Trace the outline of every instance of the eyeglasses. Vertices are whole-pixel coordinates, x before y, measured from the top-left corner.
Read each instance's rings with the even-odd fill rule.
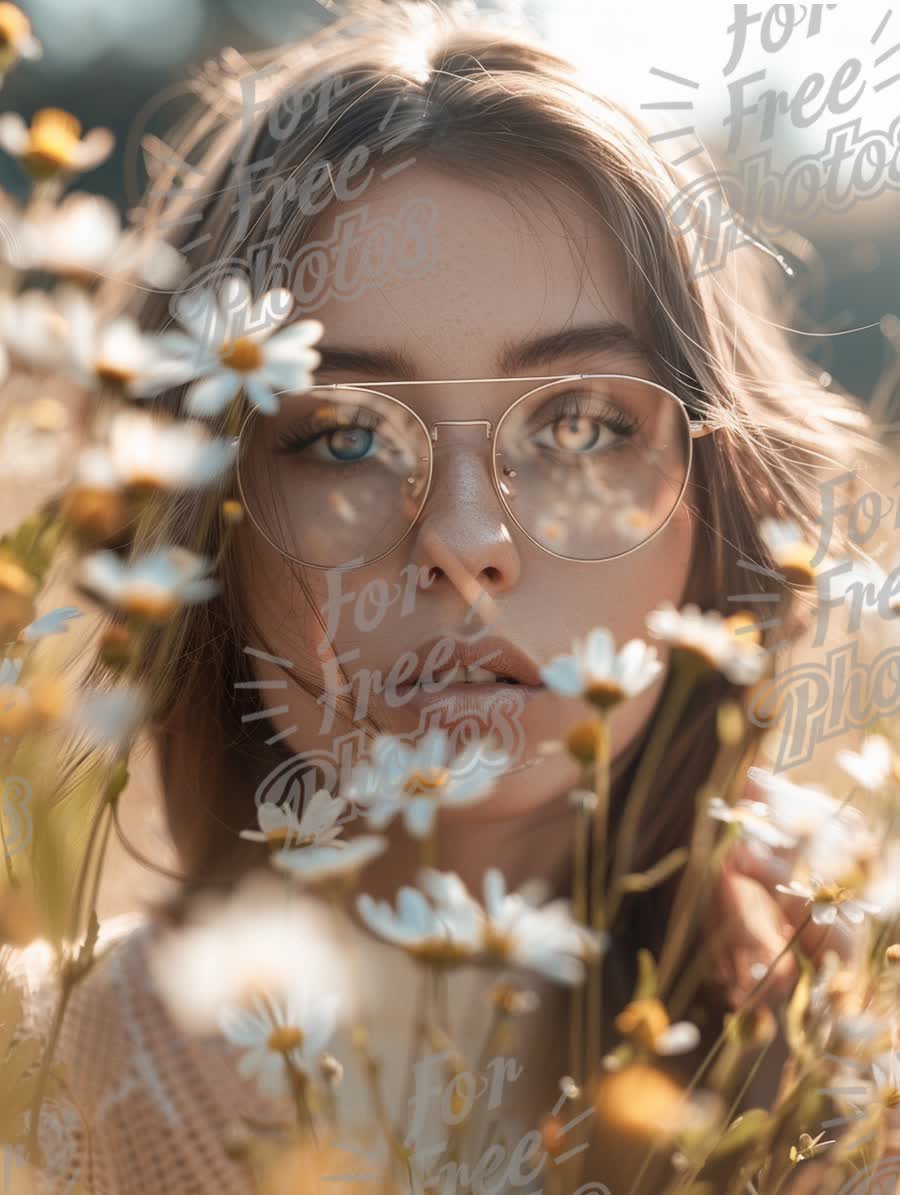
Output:
[[[477,428],[490,455],[493,486],[508,517],[530,541],[557,558],[595,563],[628,554],[660,532],[675,512],[688,484],[694,440],[711,432],[710,425],[691,417],[681,399],[660,384],[624,375],[582,374],[548,377],[470,379],[315,386],[306,392],[284,395],[276,416],[251,411],[241,427],[236,471],[241,500],[255,527],[276,550],[297,563],[320,569],[347,569],[372,564],[389,554],[409,535],[425,508],[434,478],[436,453],[459,446],[446,429]],[[428,425],[404,402],[374,387],[515,384],[541,382],[514,400],[496,423],[486,419],[445,419]]]

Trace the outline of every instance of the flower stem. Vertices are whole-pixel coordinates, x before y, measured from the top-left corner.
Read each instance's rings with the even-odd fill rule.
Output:
[[[696,679],[698,672],[683,660],[675,664],[673,677],[651,739],[641,759],[638,772],[624,808],[618,846],[615,859],[608,913],[608,924],[612,924],[624,895],[621,886],[622,876],[628,872],[631,864],[642,812],[664,753]]]
[[[605,912],[604,889],[608,825],[609,779],[609,730],[606,715],[598,717],[595,753],[595,788],[596,800],[591,817],[591,866],[590,927],[602,931],[605,927]],[[596,1076],[599,1069],[602,1044],[602,970],[604,953],[600,951],[596,957],[590,957],[588,974],[588,1003],[587,1056],[588,1076]]]

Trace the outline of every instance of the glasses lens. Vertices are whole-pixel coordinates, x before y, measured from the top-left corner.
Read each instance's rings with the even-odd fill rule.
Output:
[[[242,432],[238,467],[245,508],[260,531],[278,550],[305,564],[329,568],[369,563],[392,549],[406,535],[417,517],[427,490],[430,457],[428,437],[423,425],[405,406],[387,396],[351,387],[313,389],[301,395],[283,396],[278,415],[252,415]]]
[[[689,419],[681,403],[668,390],[644,380],[624,377],[600,377],[552,383],[526,396],[510,409],[497,431],[494,449],[497,478],[506,506],[523,531],[543,547],[565,558],[588,561],[615,557],[642,543],[662,527],[677,505],[687,481],[691,450]]]

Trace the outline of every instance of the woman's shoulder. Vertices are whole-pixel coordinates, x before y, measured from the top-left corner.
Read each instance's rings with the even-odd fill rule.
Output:
[[[155,989],[148,954],[160,926],[152,917],[131,914],[102,923],[98,939],[96,961],[71,994],[54,1053],[68,1099],[80,1118],[78,1182],[94,1195],[113,1195],[122,1190],[139,1195],[149,1191],[239,1193],[247,1191],[247,1172],[228,1155],[226,1143],[233,1126],[247,1115],[263,1121],[278,1114],[237,1071],[233,1058],[222,1038],[189,1036],[174,1022]],[[40,940],[21,950],[0,952],[0,966],[19,987],[24,1018],[22,1031],[47,1040],[60,991],[54,952],[49,944]]]

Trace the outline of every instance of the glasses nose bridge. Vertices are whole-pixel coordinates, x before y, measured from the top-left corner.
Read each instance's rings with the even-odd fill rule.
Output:
[[[458,427],[479,426],[484,428],[487,441],[493,440],[494,428],[492,421],[484,419],[471,419],[469,420],[442,420],[432,423],[430,429],[430,438],[433,444],[438,442],[438,428],[448,426]]]

